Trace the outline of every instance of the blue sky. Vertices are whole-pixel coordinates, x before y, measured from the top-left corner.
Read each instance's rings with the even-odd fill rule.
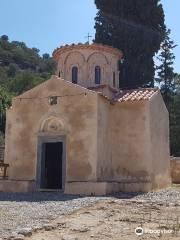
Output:
[[[88,31],[93,37],[95,32],[94,27],[94,18],[96,14],[96,8],[94,4],[94,0],[17,0],[0,0],[0,35],[7,34],[11,40],[23,41],[30,47],[37,47],[43,53],[47,52],[51,54],[55,48],[63,44],[85,42]],[[176,71],[180,73],[180,31],[178,31],[178,22],[180,22],[180,16],[179,12],[180,6],[180,0],[162,0],[166,17],[166,24],[172,31],[171,35],[175,43],[179,45],[175,50],[176,59],[174,67]]]

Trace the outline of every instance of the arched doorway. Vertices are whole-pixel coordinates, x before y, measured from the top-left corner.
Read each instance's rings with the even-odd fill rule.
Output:
[[[63,131],[64,125],[63,127],[62,121],[55,117],[50,117],[41,123],[38,139],[38,143],[37,166],[37,188],[40,190],[56,190],[63,191],[65,186],[65,182],[66,168],[65,166],[66,162],[66,137]]]

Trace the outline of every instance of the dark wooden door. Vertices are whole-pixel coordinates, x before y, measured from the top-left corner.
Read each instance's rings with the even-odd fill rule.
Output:
[[[47,142],[49,143],[45,143],[45,152],[44,156],[45,164],[44,169],[45,167],[44,176],[44,182],[45,186],[43,186],[47,189],[62,189],[62,161],[63,143],[61,142]]]

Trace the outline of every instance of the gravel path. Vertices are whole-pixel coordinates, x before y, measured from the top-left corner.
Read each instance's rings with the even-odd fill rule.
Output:
[[[172,204],[180,203],[180,184],[179,186],[172,188],[161,190],[159,191],[146,193],[138,194],[135,196],[134,197],[135,200],[144,200],[149,201],[147,200],[154,202],[159,201],[157,202],[168,203],[174,203]]]
[[[104,197],[98,198],[100,197],[85,197],[73,196],[65,195],[57,193],[42,193],[14,194],[0,193],[0,237],[4,237],[8,236],[14,231],[20,229],[29,227],[33,228],[36,227],[40,227],[50,222],[61,215],[68,214],[72,212],[77,209],[87,206],[91,205],[97,201],[105,199]]]
[[[178,187],[174,188],[176,187],[172,188],[155,192],[151,192],[142,194],[135,197],[137,198],[134,199],[141,199],[153,201],[163,202],[177,204],[175,203],[180,203],[180,187]]]
[[[29,227],[31,228],[40,227],[51,222],[53,220],[62,215],[65,215],[71,213],[75,210],[82,208],[107,199],[130,199],[133,201],[137,201],[141,200],[157,202],[164,202],[170,204],[180,204],[180,188],[174,188],[157,192],[142,194],[128,193],[130,194],[121,193],[113,195],[115,196],[97,197],[83,197],[77,196],[65,195],[58,193],[42,193],[14,194],[0,193],[0,237],[8,237],[11,233],[20,229]]]

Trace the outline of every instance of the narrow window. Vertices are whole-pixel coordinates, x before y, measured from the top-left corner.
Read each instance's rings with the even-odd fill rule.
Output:
[[[95,84],[100,84],[101,82],[101,68],[98,66],[96,66],[95,69]]]
[[[73,67],[72,70],[72,83],[77,84],[78,82],[78,68],[77,67]]]
[[[57,96],[50,96],[49,99],[49,104],[52,105],[56,105],[57,103]]]
[[[116,76],[114,71],[113,74],[113,87],[116,87]]]

